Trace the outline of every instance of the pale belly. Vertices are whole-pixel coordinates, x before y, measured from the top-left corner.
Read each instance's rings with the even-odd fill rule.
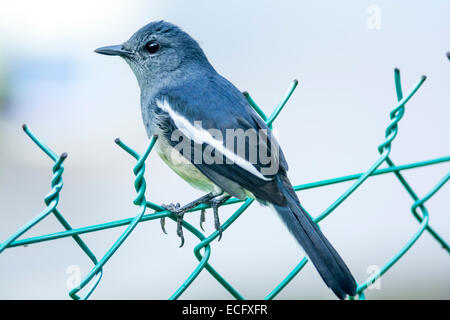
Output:
[[[215,195],[228,194],[214,183],[193,165],[192,163],[179,153],[179,151],[171,147],[167,142],[160,138],[157,141],[155,145],[156,150],[161,159],[178,175],[192,186],[195,188],[205,192],[213,192]],[[243,188],[240,188],[241,191],[232,195],[243,200],[247,197],[255,199],[255,196],[249,191]]]
[[[196,188],[205,192],[213,192],[218,195],[223,192],[221,188],[216,185],[193,165],[192,163],[179,153],[179,151],[173,148],[167,143],[161,139],[157,141],[155,146],[158,154],[163,161],[177,174],[192,186]]]

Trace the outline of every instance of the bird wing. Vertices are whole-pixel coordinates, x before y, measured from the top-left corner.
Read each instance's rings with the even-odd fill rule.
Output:
[[[199,79],[195,81],[184,82],[183,86],[169,88],[161,91],[154,99],[156,122],[164,134],[164,138],[186,158],[200,171],[217,185],[227,192],[239,198],[243,197],[242,192],[238,192],[237,186],[249,191],[260,201],[268,201],[282,206],[286,201],[275,180],[278,173],[287,171],[287,164],[283,154],[272,132],[250,106],[240,91],[225,79],[218,75],[214,77]]]

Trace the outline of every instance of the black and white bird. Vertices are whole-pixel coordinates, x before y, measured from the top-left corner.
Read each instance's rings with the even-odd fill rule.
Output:
[[[149,137],[157,135],[156,150],[164,162],[181,177],[193,186],[208,193],[199,199],[183,207],[173,204],[166,207],[179,217],[178,235],[182,237],[181,220],[185,212],[200,203],[209,203],[213,207],[216,227],[221,232],[217,211],[218,206],[232,196],[241,199],[251,197],[275,210],[295,238],[303,248],[326,284],[341,299],[356,293],[356,282],[343,260],[302,207],[287,176],[288,164],[271,131],[249,104],[241,92],[229,81],[217,73],[196,41],[178,27],[164,21],[157,21],[144,26],[123,44],[98,48],[96,53],[120,56],[129,64],[137,79],[141,92],[141,107],[144,124]]]

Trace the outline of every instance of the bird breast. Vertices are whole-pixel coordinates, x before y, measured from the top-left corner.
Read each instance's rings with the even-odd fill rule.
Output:
[[[172,147],[169,143],[164,137],[160,137],[157,141],[155,146],[157,152],[160,157],[174,172],[191,185],[196,188],[205,192],[213,192],[218,194],[222,193],[222,189],[217,186],[208,178],[202,173],[187,159],[176,149]]]

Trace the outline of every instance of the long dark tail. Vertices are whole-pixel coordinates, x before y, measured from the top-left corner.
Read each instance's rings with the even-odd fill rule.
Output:
[[[278,180],[279,186],[287,200],[287,205],[283,206],[273,205],[273,206],[290,231],[305,251],[326,284],[340,299],[345,299],[347,294],[353,296],[356,294],[356,283],[354,278],[345,263],[317,226],[303,209],[288,179],[285,175],[278,175]]]

